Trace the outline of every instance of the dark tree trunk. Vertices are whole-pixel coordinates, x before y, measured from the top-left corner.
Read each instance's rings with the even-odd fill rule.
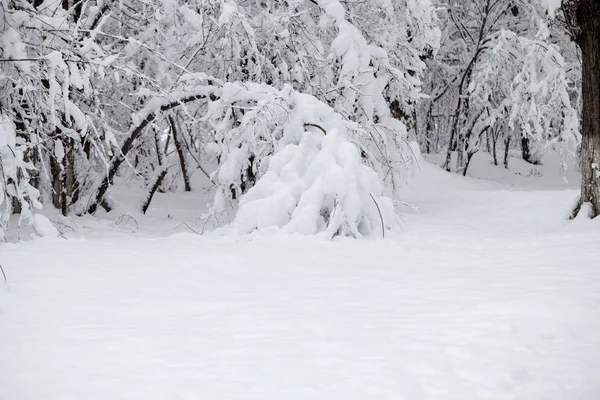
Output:
[[[577,9],[577,21],[580,31],[576,38],[576,42],[580,47],[582,54],[582,92],[583,104],[582,121],[581,170],[582,178],[580,203],[587,203],[591,204],[594,217],[600,215],[600,2],[596,0],[580,0]]]
[[[521,139],[521,144],[522,156],[523,160],[529,163],[532,163],[532,161],[530,149],[530,141],[528,137],[522,136]]]
[[[467,153],[467,157],[466,164],[463,170],[463,176],[466,176],[467,174],[468,169],[470,165],[471,161],[473,157],[477,152],[478,151],[472,151],[474,152],[469,152]]]
[[[433,136],[433,119],[432,115],[433,111],[433,101],[430,105],[427,116],[426,128],[425,133],[426,148],[425,149],[426,154],[431,154],[431,140]]]
[[[167,173],[167,169],[165,167],[157,176],[152,186],[146,199],[142,205],[141,210],[143,214],[147,214],[146,213],[150,205],[154,195],[162,183]]]
[[[61,209],[61,195],[62,169],[61,164],[52,154],[50,157],[51,185],[52,187],[52,203],[56,209]]]
[[[509,135],[506,139],[505,144],[504,164],[504,166],[507,170],[508,168],[509,153],[511,138]]]
[[[458,132],[457,137],[457,148],[456,171],[460,170],[464,167],[465,163],[465,152],[467,145],[467,139],[466,134],[462,134],[461,132]]]
[[[173,141],[177,152],[180,164],[180,168],[184,182],[184,187],[186,192],[190,192],[191,188],[189,176],[183,148],[179,135],[180,132],[177,131],[177,128],[173,117],[171,115],[168,117],[173,137]]]
[[[495,131],[492,135],[492,156],[493,154],[494,165],[498,166],[497,147],[497,135]]]

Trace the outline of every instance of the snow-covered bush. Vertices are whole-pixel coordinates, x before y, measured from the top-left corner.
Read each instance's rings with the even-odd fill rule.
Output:
[[[412,152],[401,123],[390,118],[386,124],[360,124],[345,118],[331,107],[312,96],[296,92],[289,85],[279,90],[265,84],[238,83],[226,83],[220,93],[220,98],[209,105],[207,114],[215,132],[215,142],[221,161],[211,180],[217,184],[217,191],[211,204],[209,216],[215,226],[223,225],[234,218],[237,201],[247,204],[247,197],[251,198],[253,203],[263,201],[269,205],[274,200],[261,195],[273,181],[274,175],[278,176],[286,157],[290,157],[303,165],[296,174],[297,182],[289,182],[297,188],[310,184],[304,180],[317,179],[317,167],[322,168],[323,177],[318,179],[328,179],[331,166],[314,160],[323,158],[325,154],[336,154],[335,158],[344,165],[350,175],[339,174],[338,180],[345,181],[359,175],[362,183],[354,190],[368,200],[353,204],[355,211],[347,211],[350,222],[344,222],[349,228],[340,229],[339,233],[357,236],[373,230],[372,223],[361,222],[383,195],[393,199],[402,180],[418,161]],[[311,149],[307,140],[308,132],[326,136],[323,154]],[[349,157],[350,150],[341,155],[331,150],[332,143],[355,149],[357,157]],[[304,218],[310,218],[306,213],[312,209],[315,214],[311,218],[318,220],[320,215],[329,212],[319,207],[303,209]],[[304,202],[299,197],[283,208],[290,211],[289,207],[299,207]],[[392,227],[394,219],[386,212],[390,209],[384,203],[386,222]],[[336,202],[347,195],[340,192],[338,198],[332,195]],[[305,174],[309,164],[312,165],[309,178]],[[264,207],[266,211],[278,212],[274,207]],[[317,233],[321,229],[315,223],[313,230]],[[258,192],[251,189],[255,184],[259,186]],[[295,223],[285,229],[294,230]],[[334,207],[331,203],[322,207]],[[339,207],[346,207],[342,201]],[[371,194],[376,198],[370,199]]]
[[[288,233],[314,234],[321,233],[328,239],[338,235],[356,237],[385,234],[385,230],[395,226],[396,216],[391,198],[385,196],[380,177],[371,169],[362,163],[360,150],[337,129],[332,129],[326,132],[304,130],[299,144],[287,144],[271,158],[266,172],[241,200],[232,228],[237,233],[247,233],[278,228]]]
[[[10,119],[4,113],[0,112],[0,228],[0,240],[5,238],[6,231],[8,227],[8,222],[14,206],[20,207],[20,216],[19,225],[21,221],[29,221],[32,217],[32,207],[41,208],[41,205],[38,200],[39,194],[38,190],[31,186],[29,179],[29,170],[34,168],[32,164],[24,159],[26,145],[23,140],[16,137],[14,125]]]

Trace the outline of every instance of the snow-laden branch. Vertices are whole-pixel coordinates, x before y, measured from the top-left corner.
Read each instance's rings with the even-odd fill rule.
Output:
[[[168,99],[153,99],[148,102],[146,106],[140,114],[141,121],[132,127],[128,133],[125,141],[121,146],[119,151],[111,160],[106,174],[97,190],[94,198],[87,208],[87,213],[94,213],[97,209],[99,204],[110,210],[110,205],[106,204],[105,196],[119,168],[125,160],[127,155],[133,147],[136,140],[142,133],[155,119],[158,114],[197,100],[209,98],[215,100],[220,88],[207,86],[200,89],[195,94],[180,94],[176,100]]]

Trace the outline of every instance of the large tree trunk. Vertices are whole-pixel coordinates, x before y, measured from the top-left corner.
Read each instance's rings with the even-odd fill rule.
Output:
[[[577,21],[581,32],[576,39],[582,53],[582,92],[583,104],[582,127],[581,164],[581,172],[582,178],[580,203],[591,203],[594,218],[600,214],[600,3],[596,0],[581,0],[577,10]]]

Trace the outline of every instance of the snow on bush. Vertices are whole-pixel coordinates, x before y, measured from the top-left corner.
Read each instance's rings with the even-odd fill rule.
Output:
[[[234,232],[243,234],[277,227],[287,233],[297,233],[308,235],[320,233],[328,239],[338,235],[356,237],[384,235],[385,230],[394,226],[396,219],[392,200],[384,195],[380,178],[372,169],[362,164],[360,152],[337,128],[325,133],[318,131],[305,131],[299,144],[289,144],[271,158],[267,172],[247,194],[241,199],[237,215],[232,224]]]
[[[31,220],[31,206],[41,209],[41,205],[37,200],[40,192],[29,184],[29,178],[28,169],[34,169],[32,164],[24,160],[24,144],[22,140],[16,137],[15,128],[11,120],[7,115],[0,113],[0,239],[4,239],[8,224],[9,218],[13,211],[13,204],[19,204],[21,213],[19,223],[24,220],[28,221]]]
[[[347,119],[328,105],[309,95],[296,92],[289,85],[280,90],[268,85],[235,82],[224,84],[218,100],[211,103],[208,112],[215,134],[215,141],[219,149],[220,164],[211,177],[218,187],[205,217],[212,220],[214,226],[222,226],[233,220],[237,231],[244,232],[276,226],[290,232],[311,233],[326,232],[331,237],[336,234],[358,237],[368,235],[377,230],[382,235],[382,216],[385,224],[394,225],[393,208],[389,204],[401,180],[417,161],[406,138],[405,126],[390,118],[377,124],[359,123]],[[239,216],[235,216],[239,204]],[[380,217],[377,208],[382,208]]]

